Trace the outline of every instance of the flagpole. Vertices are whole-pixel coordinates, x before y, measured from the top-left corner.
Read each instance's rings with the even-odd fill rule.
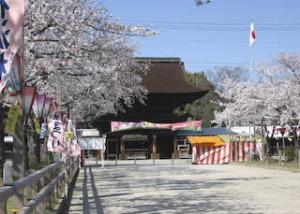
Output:
[[[252,63],[252,70],[254,74],[255,68],[255,60],[253,59],[255,59],[254,55],[255,57],[254,46],[253,44],[251,48]]]
[[[252,71],[254,74],[255,68],[255,55],[254,46],[255,38],[254,27],[253,18],[251,18],[250,33],[250,44],[251,50],[252,66]]]

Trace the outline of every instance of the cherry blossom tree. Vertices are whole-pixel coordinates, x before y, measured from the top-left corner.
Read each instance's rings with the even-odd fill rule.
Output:
[[[83,0],[67,0],[63,1],[57,0],[50,1],[36,0],[28,0],[26,6],[24,32],[25,47],[24,54],[26,84],[38,86],[40,90],[53,96],[62,107],[64,111],[72,111],[79,120],[89,115],[97,116],[108,113],[114,113],[126,105],[130,105],[137,99],[142,99],[147,90],[141,86],[141,76],[147,69],[147,65],[138,64],[134,59],[135,46],[131,39],[137,36],[149,36],[154,34],[152,30],[136,26],[126,26],[118,22],[113,22],[105,7],[95,1]]]
[[[261,64],[257,67],[258,73],[258,82],[249,82],[251,81],[239,82],[229,78],[225,78],[222,83],[223,91],[219,94],[226,100],[220,104],[224,107],[224,111],[215,113],[216,118],[219,122],[224,121],[230,124],[245,125],[251,123],[261,123],[262,119],[265,123],[275,125],[291,124],[297,122],[299,123],[300,117],[300,84],[299,80],[300,72],[300,61],[298,56],[294,53],[281,53],[273,60],[269,62]]]

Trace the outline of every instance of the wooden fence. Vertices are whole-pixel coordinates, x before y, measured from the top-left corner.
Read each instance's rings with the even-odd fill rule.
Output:
[[[67,198],[70,193],[70,187],[76,178],[78,174],[79,170],[79,157],[70,157],[66,159],[63,159],[29,175],[14,182],[9,186],[0,187],[0,213],[23,213],[21,214],[30,213],[44,213],[47,207],[54,205],[55,201],[60,201],[62,200],[61,204],[66,201]],[[17,193],[19,198],[22,198],[24,205],[21,209],[14,209],[13,204],[9,206],[9,201],[11,197],[16,197]]]

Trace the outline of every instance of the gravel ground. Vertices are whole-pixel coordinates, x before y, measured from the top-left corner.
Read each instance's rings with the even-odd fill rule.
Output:
[[[103,213],[107,214],[122,213],[273,213],[285,213],[289,214],[296,213],[300,213],[300,173],[296,172],[283,171],[249,167],[234,165],[193,165],[187,160],[175,160],[174,165],[171,160],[164,160],[156,161],[154,166],[151,160],[137,161],[135,166],[134,161],[119,161],[117,167],[113,161],[109,163],[103,168],[95,165],[95,162],[88,162],[86,167],[81,169],[72,198],[69,213]]]

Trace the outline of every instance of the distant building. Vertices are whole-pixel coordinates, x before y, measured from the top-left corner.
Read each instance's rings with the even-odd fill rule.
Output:
[[[192,102],[204,96],[208,90],[198,88],[191,85],[185,80],[185,70],[183,62],[178,58],[137,58],[139,63],[150,63],[148,72],[143,78],[142,84],[147,88],[148,92],[147,98],[145,104],[135,103],[132,108],[127,108],[125,113],[121,113],[115,116],[111,115],[101,119],[106,122],[113,121],[135,122],[144,121],[159,123],[170,123],[186,121],[190,115],[178,116],[173,113],[176,108]],[[172,154],[177,157],[179,147],[186,150],[190,148],[183,146],[181,147],[177,144],[186,144],[185,140],[177,132],[170,129],[144,128],[133,129],[107,133],[107,153],[108,157],[116,157],[121,159],[132,158],[171,158]],[[194,130],[193,135],[198,133]]]

